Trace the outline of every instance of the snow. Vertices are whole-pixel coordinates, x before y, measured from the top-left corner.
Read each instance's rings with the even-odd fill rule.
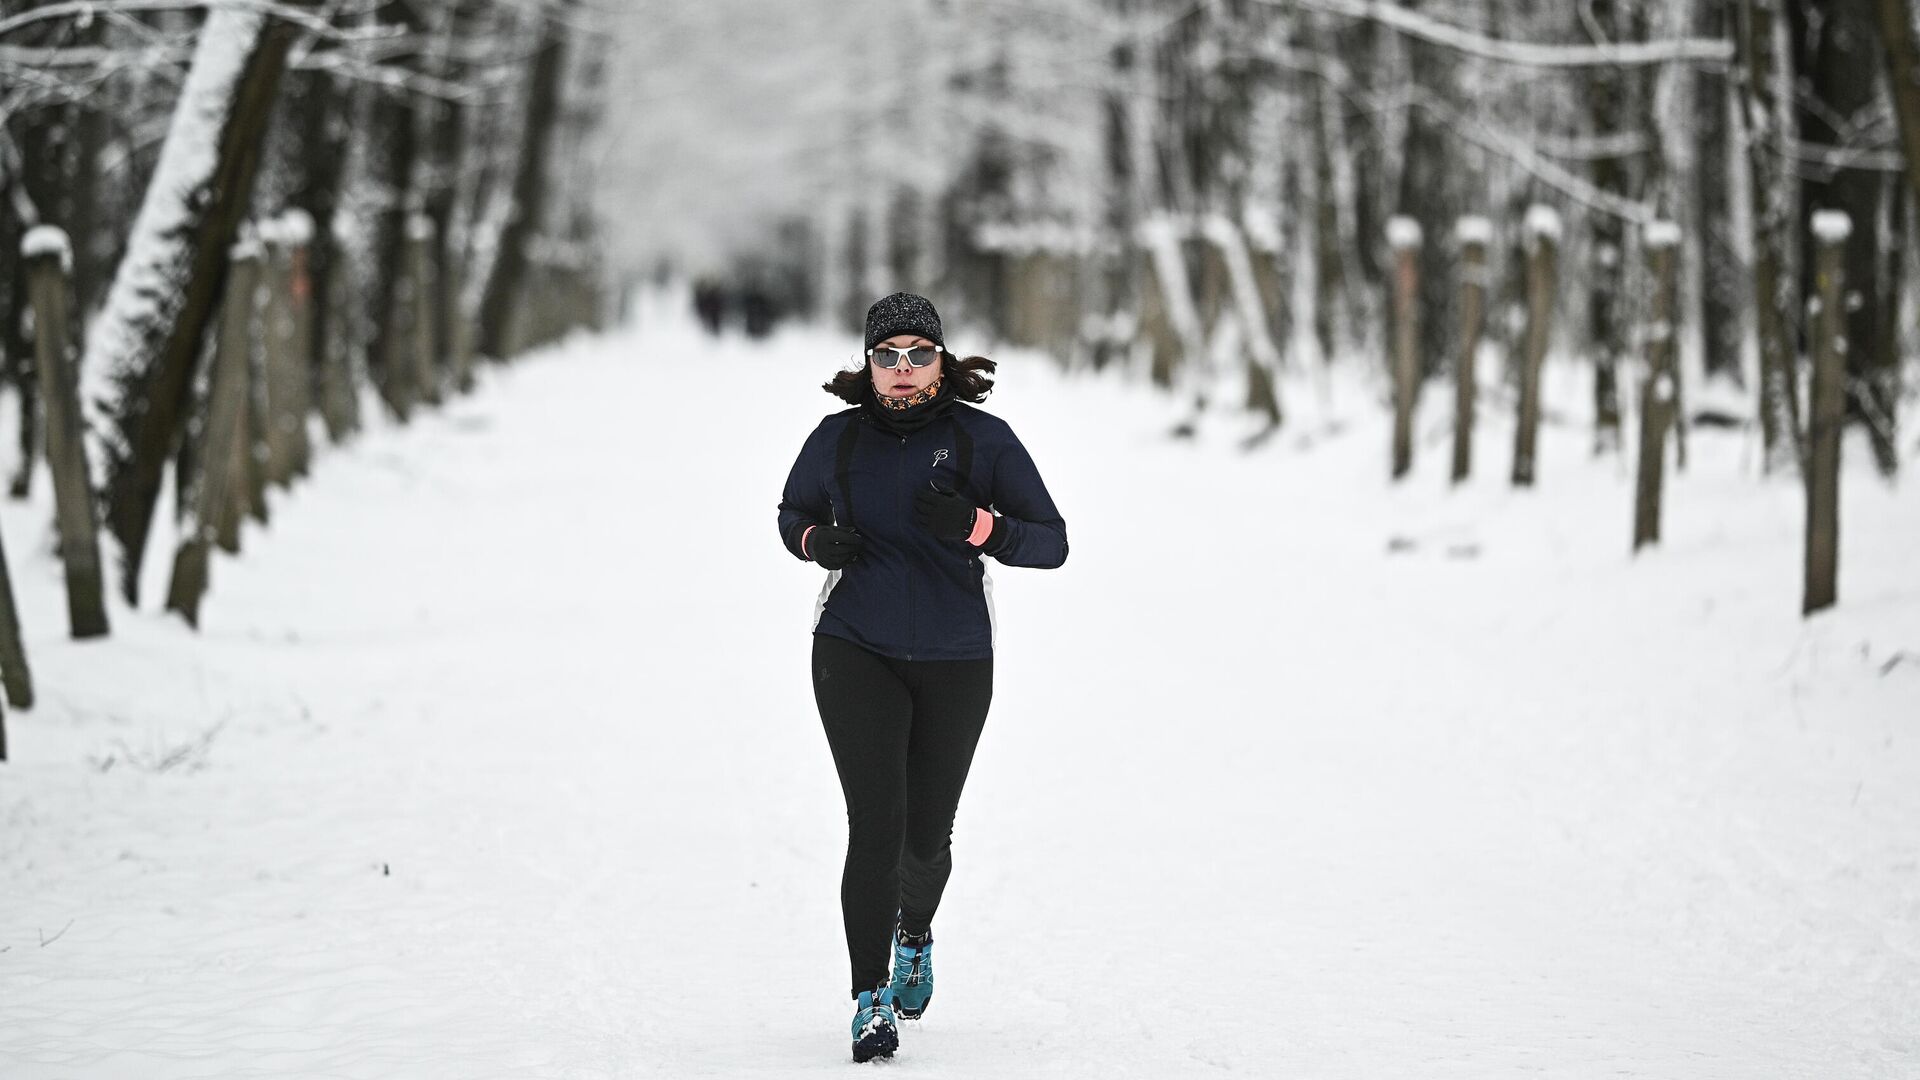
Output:
[[[292,208],[283,212],[280,219],[283,234],[289,244],[295,246],[303,246],[311,243],[314,233],[314,222],[312,217],[307,211],[297,208]]]
[[[954,877],[937,922],[940,993],[891,1066],[927,1078],[1272,1076],[1481,1080],[1541,1076],[1910,1078],[1920,1071],[1920,601],[1912,570],[1920,491],[1876,482],[1867,453],[1845,454],[1839,608],[1798,617],[1803,499],[1795,483],[1758,478],[1753,436],[1695,427],[1688,471],[1668,477],[1662,545],[1630,556],[1632,476],[1589,452],[1582,367],[1550,360],[1540,488],[1517,494],[1503,482],[1511,425],[1487,409],[1479,475],[1450,491],[1442,452],[1389,485],[1387,419],[1354,357],[1338,358],[1325,395],[1291,382],[1292,426],[1251,454],[1224,417],[1177,443],[1165,436],[1182,403],[1112,379],[1064,376],[1032,354],[1005,352],[990,409],[1021,433],[1069,521],[1075,553],[1057,572],[994,568],[1000,631],[994,706],[957,821]],[[397,429],[383,422],[322,458],[236,559],[217,557],[201,635],[157,611],[116,610],[111,640],[67,641],[47,488],[1,520],[42,703],[7,717],[15,761],[0,767],[0,1058],[6,1078],[847,1076],[848,1005],[837,893],[846,819],[807,679],[808,624],[820,574],[780,550],[773,505],[799,442],[833,403],[817,385],[851,350],[846,336],[806,330],[713,342],[653,306],[654,323],[489,369],[483,391]],[[734,374],[726,421],[661,402],[702,401],[717,370]]]
[[[1423,244],[1423,233],[1420,224],[1413,218],[1402,216],[1395,216],[1388,221],[1387,228],[1389,246],[1396,251],[1418,249]]]
[[[1574,68],[1655,65],[1693,60],[1724,65],[1736,55],[1730,42],[1714,38],[1666,38],[1642,42],[1607,43],[1595,45],[1568,45],[1509,40],[1486,36],[1466,27],[1413,10],[1371,0],[1299,0],[1300,6],[1312,10],[1375,22],[1409,36],[1470,55],[1517,65],[1545,68]]]
[[[1456,239],[1463,246],[1487,246],[1491,244],[1494,236],[1494,225],[1488,218],[1480,216],[1469,216],[1460,218],[1456,226]]]
[[[1090,231],[1071,227],[1061,222],[1035,220],[1017,223],[999,222],[982,222],[973,231],[974,243],[982,250],[1007,252],[1017,254],[1049,253],[1066,255],[1089,252],[1097,248],[1097,241]]]
[[[37,225],[28,229],[21,239],[20,255],[23,260],[32,260],[36,258],[50,256],[56,258],[62,275],[71,274],[72,262],[72,246],[67,233],[59,227],[50,225]]]
[[[1249,200],[1242,210],[1239,219],[1250,247],[1264,254],[1273,255],[1282,253],[1287,249],[1281,225],[1283,208],[1274,203]]]
[[[1563,230],[1562,218],[1556,210],[1543,204],[1533,204],[1527,211],[1524,224],[1525,232],[1530,239],[1545,239],[1557,241],[1561,238]]]
[[[414,213],[408,216],[406,223],[406,239],[414,241],[432,241],[437,233],[437,228],[433,219],[425,214]]]
[[[1847,212],[1824,210],[1813,213],[1811,221],[1811,231],[1818,240],[1830,244],[1844,243],[1851,235],[1853,228],[1851,219]]]
[[[120,377],[142,366],[152,344],[148,339],[172,322],[182,302],[181,283],[189,272],[199,216],[190,206],[211,180],[217,160],[219,139],[229,113],[234,89],[264,23],[264,16],[221,6],[209,13],[198,35],[193,59],[181,90],[156,167],[144,196],[103,310],[90,325],[82,370],[82,403],[89,412],[89,431],[111,444],[120,437],[112,415],[121,396]],[[90,453],[97,487],[104,487],[110,453]]]
[[[1679,225],[1675,222],[1664,220],[1656,220],[1647,223],[1644,227],[1644,242],[1650,250],[1669,250],[1679,247],[1682,237]]]
[[[1186,260],[1182,247],[1183,224],[1167,215],[1155,215],[1144,219],[1135,226],[1135,239],[1147,253],[1154,272],[1153,286],[1156,290],[1166,318],[1175,336],[1182,343],[1188,362],[1180,365],[1183,376],[1197,382],[1206,380],[1211,375],[1203,347],[1205,331],[1193,300],[1194,293],[1188,283]]]

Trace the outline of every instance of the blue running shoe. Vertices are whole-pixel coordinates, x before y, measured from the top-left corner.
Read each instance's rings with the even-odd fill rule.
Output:
[[[932,937],[930,931],[916,937],[896,931],[890,987],[895,997],[898,1015],[905,1019],[920,1019],[930,1001],[934,986],[931,958]]]
[[[858,994],[856,1014],[852,1023],[852,1054],[855,1062],[863,1063],[877,1056],[890,1057],[898,1047],[898,1034],[891,988],[882,987],[876,991],[863,991]]]

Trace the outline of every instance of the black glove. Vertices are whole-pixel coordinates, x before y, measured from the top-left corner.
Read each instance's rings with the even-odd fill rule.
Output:
[[[917,492],[915,498],[915,515],[920,525],[941,539],[963,541],[969,537],[974,527],[978,509],[966,498],[950,490],[935,486],[929,480],[929,488]]]
[[[839,570],[858,559],[864,547],[864,538],[851,528],[829,525],[816,525],[805,534],[802,547],[808,557],[824,568],[831,570]]]

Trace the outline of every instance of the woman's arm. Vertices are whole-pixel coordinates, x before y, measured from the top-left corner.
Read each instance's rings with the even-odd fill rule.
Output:
[[[777,524],[783,545],[798,559],[811,561],[803,544],[808,528],[831,523],[833,515],[831,504],[819,479],[831,468],[831,459],[822,459],[827,450],[827,439],[823,433],[828,423],[824,420],[807,438],[789,473],[778,508]]]
[[[1065,524],[1025,447],[1014,436],[1010,445],[997,455],[993,470],[991,497],[994,518],[992,528],[980,548],[1005,565],[1048,569],[1062,566],[1069,552]]]

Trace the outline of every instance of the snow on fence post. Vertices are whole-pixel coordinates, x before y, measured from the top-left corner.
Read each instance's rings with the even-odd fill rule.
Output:
[[[436,357],[435,324],[432,252],[437,230],[434,219],[424,214],[409,215],[405,233],[408,298],[412,313],[409,341],[409,363],[412,375],[411,397],[414,401],[437,406],[441,401]]]
[[[1845,297],[1845,249],[1853,228],[1850,217],[1839,211],[1821,211],[1813,216],[1816,299],[1813,372],[1808,427],[1806,548],[1803,614],[1811,614],[1835,604],[1837,581],[1838,495],[1842,429],[1845,421],[1845,368],[1848,349]]]
[[[1476,359],[1484,326],[1488,285],[1487,256],[1493,233],[1492,223],[1484,217],[1469,216],[1459,219],[1456,235],[1460,250],[1461,308],[1461,342],[1455,370],[1455,419],[1451,481],[1458,484],[1470,476],[1477,390]]]
[[[197,629],[199,606],[208,586],[212,544],[230,551],[237,550],[238,525],[245,484],[243,465],[247,445],[244,430],[250,381],[249,360],[253,302],[261,262],[258,245],[249,239],[234,246],[220,322],[199,457],[202,463],[183,500],[188,525],[176,553],[166,606]]]
[[[74,358],[68,338],[68,276],[71,266],[71,249],[67,235],[57,227],[37,226],[24,236],[21,249],[35,321],[35,361],[38,371],[37,382],[44,407],[47,457],[53,479],[60,553],[65,568],[70,634],[75,640],[103,636],[109,632],[98,538],[98,525],[85,444],[85,431]]]
[[[1392,477],[1398,480],[1411,470],[1413,446],[1412,417],[1419,376],[1418,355],[1419,329],[1418,308],[1419,286],[1419,257],[1424,238],[1419,223],[1410,217],[1396,216],[1388,222],[1388,241],[1394,257],[1393,326],[1394,351],[1392,369],[1394,420],[1392,438]]]
[[[1679,227],[1670,221],[1651,221],[1643,232],[1655,290],[1650,312],[1651,319],[1647,334],[1647,368],[1640,395],[1640,429],[1632,548],[1636,552],[1645,545],[1659,542],[1666,442],[1675,411],[1677,374],[1674,358],[1678,313],[1675,266],[1681,236]]]
[[[1536,452],[1540,410],[1540,375],[1550,337],[1557,279],[1557,258],[1562,226],[1559,214],[1548,206],[1535,205],[1527,212],[1524,227],[1527,249],[1527,281],[1528,315],[1520,379],[1519,410],[1511,484],[1532,487],[1536,478]]]

